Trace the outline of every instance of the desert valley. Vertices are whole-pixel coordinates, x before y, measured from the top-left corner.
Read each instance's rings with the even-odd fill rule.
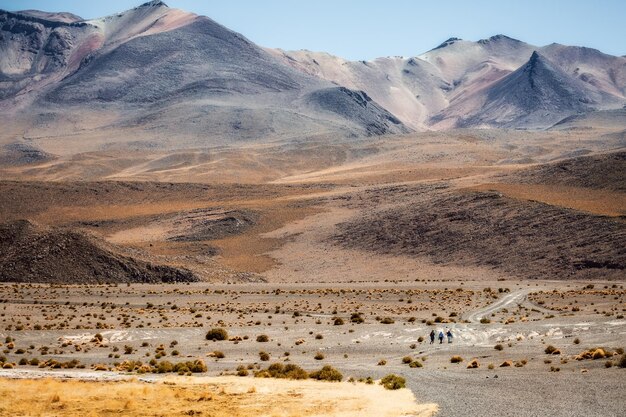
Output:
[[[317,416],[623,416],[626,412],[626,102],[626,59],[589,48],[554,44],[538,47],[500,34],[476,42],[452,38],[422,55],[352,62],[326,53],[265,48],[209,19],[153,1],[127,11],[89,21],[68,13],[0,10],[0,369],[0,416],[88,415]]]

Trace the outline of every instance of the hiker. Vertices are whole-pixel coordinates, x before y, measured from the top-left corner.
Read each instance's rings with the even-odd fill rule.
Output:
[[[453,337],[452,333],[450,329],[449,328],[446,334],[447,336],[448,343],[452,343],[452,339]]]
[[[431,329],[430,336],[430,344],[433,344],[434,343],[436,334],[434,328],[432,331]]]
[[[439,334],[439,339],[441,345],[443,343],[444,335],[443,331],[440,331]]]

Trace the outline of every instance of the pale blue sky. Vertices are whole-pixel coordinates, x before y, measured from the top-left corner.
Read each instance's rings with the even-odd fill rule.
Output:
[[[470,40],[476,40],[498,34],[504,34],[540,46],[555,42],[564,44],[593,47],[609,54],[626,55],[626,0],[517,0],[449,0],[429,1],[407,0],[327,0],[305,1],[271,0],[260,1],[248,0],[197,1],[189,0],[166,0],[167,5],[208,16],[263,46],[324,51],[350,59],[356,60],[395,55],[410,56],[425,52],[452,36]],[[0,0],[0,8],[9,10],[36,9],[51,11],[68,11],[86,18],[99,17],[138,6],[143,1],[119,0]]]

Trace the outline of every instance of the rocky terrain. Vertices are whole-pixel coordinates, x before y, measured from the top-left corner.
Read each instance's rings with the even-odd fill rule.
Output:
[[[121,282],[127,283],[136,282],[159,282],[168,283],[197,281],[197,278],[190,271],[148,263],[117,254],[93,237],[73,230],[53,229],[42,228],[26,220],[0,224],[0,282],[35,282],[87,284]]]

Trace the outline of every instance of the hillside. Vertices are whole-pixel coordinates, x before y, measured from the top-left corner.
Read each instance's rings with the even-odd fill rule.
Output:
[[[106,248],[106,244],[87,234],[73,230],[43,227],[25,220],[19,220],[0,225],[0,282],[52,283],[81,284],[132,282],[146,283],[198,281],[196,277],[188,270],[159,265],[155,265],[117,254]]]

